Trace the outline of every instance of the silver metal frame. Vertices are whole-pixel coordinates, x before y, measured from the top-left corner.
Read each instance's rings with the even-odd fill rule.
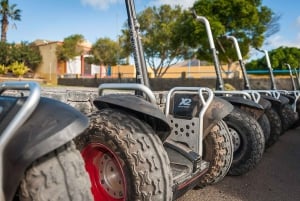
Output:
[[[228,96],[237,95],[241,95],[244,99],[248,99],[254,101],[256,103],[258,103],[261,97],[261,95],[256,91],[252,90],[236,91],[221,91],[217,90],[219,91],[214,91],[215,94],[222,94]]]
[[[148,101],[156,105],[156,100],[155,96],[151,90],[146,86],[142,84],[134,83],[106,83],[99,85],[98,90],[98,92],[99,96],[103,96],[104,90],[126,90],[139,91],[143,92],[146,96]]]
[[[295,100],[293,104],[292,103],[293,111],[296,112],[297,110],[297,103],[300,98],[300,92],[298,91],[293,91],[290,93],[293,93],[295,97]]]
[[[293,94],[295,96],[295,100],[293,104],[292,105],[294,112],[298,111],[297,110],[297,103],[300,97],[300,91],[298,90],[297,89],[296,84],[293,77],[293,74],[290,64],[285,64],[288,68],[289,69],[290,77],[292,82],[293,90],[291,91],[286,91],[286,93],[291,94]],[[297,72],[296,75],[297,77]]]
[[[243,90],[253,94],[253,92],[254,92],[263,94],[274,97],[274,98],[279,99],[280,95],[281,94],[277,91],[279,90],[251,90],[250,84],[243,61],[241,53],[237,39],[233,36],[226,36],[228,35],[224,36],[228,39],[233,41],[240,64],[245,82],[245,87],[249,89]],[[268,68],[270,71],[272,76],[273,73],[272,72],[273,71],[268,54],[266,50],[262,50],[258,49],[256,50],[263,52],[266,56],[267,64]],[[272,88],[276,87],[275,82],[273,77],[271,77],[272,81]],[[252,99],[255,100],[255,99],[256,98]],[[257,100],[259,100],[258,98]]]
[[[217,90],[224,90],[224,82],[222,76],[221,71],[219,67],[220,65],[219,60],[217,54],[217,50],[216,50],[214,41],[210,25],[209,21],[204,17],[202,16],[198,16],[194,11],[194,13],[196,20],[204,24],[205,25],[206,33],[207,31],[208,40],[213,59],[215,69],[217,78],[216,89]]]
[[[0,139],[0,200],[4,200],[3,183],[3,159],[4,155],[3,154],[6,147],[10,142],[13,138],[16,132],[30,116],[32,113],[36,108],[39,102],[40,98],[40,88],[38,84],[34,82],[5,82],[0,84],[0,94],[7,90],[29,90],[30,92],[24,104],[2,133],[1,132]]]
[[[204,24],[207,33],[210,49],[212,53],[215,69],[217,77],[217,84],[216,88],[217,90],[213,93],[217,94],[221,94],[230,95],[228,94],[235,95],[243,95],[244,98],[252,100],[257,103],[258,103],[260,99],[260,95],[254,91],[250,91],[246,92],[242,91],[224,91],[224,82],[221,73],[219,60],[217,54],[217,50],[216,50],[212,32],[211,29],[208,19],[203,16],[198,16],[194,11],[194,14],[196,18],[196,20]],[[239,58],[241,57],[240,50],[238,53]]]
[[[267,65],[269,71],[271,82],[271,90],[277,90],[277,88],[274,75],[272,66],[270,60],[269,55],[267,50],[258,49],[257,47],[257,50],[265,54]]]
[[[249,90],[251,90],[250,82],[248,78],[244,62],[243,61],[243,60],[241,52],[237,39],[233,36],[229,36],[225,35],[225,36],[228,40],[232,40],[234,44],[236,51],[239,62],[242,72],[244,80],[244,89]]]
[[[131,44],[133,49],[133,56],[135,64],[136,70],[136,75],[137,73],[136,79],[137,83],[143,84],[148,87],[150,87],[149,78],[148,76],[146,62],[144,56],[144,52],[140,34],[140,26],[138,22],[135,9],[134,0],[125,0],[126,10],[127,8],[128,21],[128,25],[129,27]]]
[[[278,90],[255,90],[258,92],[262,94],[264,94],[268,96],[271,96],[279,100],[281,94],[280,93]]]
[[[196,128],[196,132],[194,135],[197,139],[192,138],[190,141],[187,137],[180,138],[180,141],[187,142],[201,157],[203,153],[203,147],[202,143],[203,139],[203,121],[204,115],[209,106],[212,102],[214,95],[213,91],[211,89],[203,87],[175,87],[169,91],[166,99],[165,114],[168,120],[171,121],[171,119],[176,121],[174,117],[171,115],[169,113],[171,97],[174,93],[181,93],[198,94],[200,99],[203,106],[199,114],[199,117],[194,118],[191,120],[178,119],[177,123],[180,124],[187,123],[191,125],[193,124]],[[124,90],[135,91],[137,90],[143,92],[146,96],[148,101],[157,106],[156,99],[153,93],[149,88],[142,84],[134,83],[106,83],[99,85],[98,90],[99,96],[103,96],[105,90]],[[249,99],[251,97],[249,94],[245,93]],[[205,100],[204,95],[205,94],[209,95]],[[170,136],[173,140],[175,136],[171,134]],[[172,133],[175,132],[173,128]]]
[[[202,158],[203,152],[203,121],[204,115],[207,110],[209,106],[212,102],[214,97],[213,91],[211,89],[203,87],[176,87],[172,89],[168,93],[167,97],[165,110],[165,114],[167,118],[168,119],[174,123],[178,124],[180,128],[181,127],[188,125],[190,126],[194,125],[196,131],[193,135],[194,137],[189,138],[186,136],[181,135],[177,135],[174,133],[175,131],[174,127],[169,138],[176,140],[177,140],[188,143],[194,151],[200,155]],[[203,105],[199,114],[199,117],[195,117],[191,120],[188,120],[176,118],[172,115],[169,114],[170,108],[171,98],[174,93],[181,93],[198,94],[201,101]],[[209,95],[208,96],[205,100],[204,95],[205,94]]]
[[[295,91],[297,90],[295,82],[293,76],[293,74],[290,64],[286,63],[285,65],[288,67],[291,80],[294,92]]]

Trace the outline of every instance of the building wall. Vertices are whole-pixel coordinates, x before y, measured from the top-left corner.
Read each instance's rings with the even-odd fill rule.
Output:
[[[170,67],[166,73],[161,77],[164,78],[180,78],[184,76],[184,77],[189,78],[200,78],[204,77],[209,78],[215,78],[216,76],[214,66],[195,66],[187,67],[189,66],[185,66],[181,67]],[[120,65],[118,66],[112,66],[111,78],[117,78],[120,72],[122,78],[134,78],[135,76],[136,71],[134,65]],[[241,73],[238,71],[236,71],[235,74],[231,74],[229,77],[227,73],[222,72],[222,76],[225,78],[232,77],[240,77]],[[149,76],[150,78],[154,78],[154,74],[150,67],[149,69],[148,67]]]
[[[78,58],[73,61],[67,62],[57,62],[56,51],[57,46],[62,44],[62,42],[53,42],[41,41],[38,45],[43,59],[41,65],[38,67],[37,72],[40,77],[44,78],[46,82],[50,83],[57,84],[57,78],[67,75],[70,77],[95,77],[102,78],[106,77],[113,78],[135,78],[136,70],[134,65],[118,65],[110,67],[110,75],[107,75],[108,70],[107,66],[97,69],[97,65],[91,66],[92,65],[84,66],[87,64],[84,63],[83,56],[79,56]],[[215,74],[214,66],[200,66],[174,66],[170,67],[166,73],[161,78],[179,78],[183,77],[188,78],[215,78],[216,72]],[[227,74],[223,73],[223,78],[234,77],[238,77],[242,74],[237,70],[235,70],[235,73]],[[148,69],[148,74],[150,78],[154,78],[154,74],[150,67]],[[87,52],[88,48],[79,47],[84,49],[83,50]],[[91,68],[87,71],[90,73],[83,72],[87,70],[86,67]]]
[[[183,75],[187,78],[204,78],[202,77],[211,78],[215,78],[216,76],[216,74],[214,66],[210,65],[211,66],[194,66],[170,67],[167,72],[167,73],[162,76],[162,78],[179,78]],[[222,76],[225,78],[231,77],[235,77],[235,76],[239,77],[240,73],[239,71],[235,71],[235,74],[231,73],[230,75],[225,73],[226,72],[222,72]]]
[[[84,63],[83,56],[80,56],[73,61],[67,62],[59,62],[56,55],[56,50],[58,45],[62,45],[63,43],[64,42],[56,41],[36,40],[35,43],[39,48],[42,58],[42,63],[38,66],[37,71],[39,77],[43,78],[46,82],[54,84],[57,84],[57,79],[58,77],[62,77],[66,74],[72,74],[77,76],[79,75],[83,75],[84,73]],[[91,48],[91,44],[85,43],[83,43],[77,46],[78,50],[79,52],[79,50],[83,51],[83,54],[86,54]],[[69,64],[72,63],[71,65]]]
[[[115,66],[111,66],[111,76],[109,77],[114,78],[118,78],[120,73],[120,76],[123,78],[134,78],[135,76],[135,71],[136,73],[134,66],[132,65],[117,65]]]
[[[44,78],[46,82],[54,83],[55,84],[57,83],[58,67],[57,59],[56,54],[56,48],[58,44],[59,43],[54,42],[50,43],[45,42],[44,44],[40,44],[39,47],[42,58],[42,63],[38,66],[37,71],[38,75],[43,78]],[[63,69],[59,68],[61,72],[61,70]]]

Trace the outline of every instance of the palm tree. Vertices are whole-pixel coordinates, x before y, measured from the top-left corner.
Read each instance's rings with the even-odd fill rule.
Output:
[[[2,16],[1,23],[1,40],[2,42],[6,42],[6,38],[9,22],[9,18],[16,21],[20,21],[21,19],[21,14],[20,16],[21,10],[16,8],[17,5],[15,4],[10,5],[9,2],[9,0],[1,0],[0,3],[0,15]]]

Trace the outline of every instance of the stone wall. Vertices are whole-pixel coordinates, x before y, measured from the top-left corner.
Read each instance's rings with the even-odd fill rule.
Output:
[[[48,97],[60,100],[69,104],[73,106],[82,112],[86,114],[90,113],[96,109],[93,104],[94,98],[98,96],[98,92],[97,87],[102,83],[134,83],[135,79],[108,79],[74,78],[61,78],[58,80],[58,84],[66,86],[71,86],[73,87],[46,88],[43,88],[42,95]],[[165,102],[165,96],[159,95],[160,94],[166,94],[168,90],[176,86],[184,86],[197,87],[202,86],[204,87],[215,88],[215,78],[189,79],[165,79],[154,78],[150,80],[151,87],[154,93],[157,98],[157,103],[162,109]],[[254,79],[250,79],[251,85],[253,89],[270,89],[270,80],[267,78],[256,78]],[[280,89],[291,90],[292,88],[291,80],[287,78],[276,79],[277,88]],[[243,79],[224,79],[224,82],[233,85],[237,89],[243,89]],[[80,87],[75,87],[73,86],[78,86]]]
[[[51,98],[59,100],[68,104],[76,108],[85,114],[88,114],[97,109],[93,106],[93,101],[98,95],[98,88],[99,84],[104,83],[116,83],[120,83],[122,82],[127,83],[129,82],[134,83],[135,79],[94,79],[72,78],[65,78],[63,79],[59,79],[59,84],[66,86],[57,87],[42,87],[42,96]],[[162,110],[165,104],[166,95],[168,91],[173,87],[178,86],[187,86],[196,87],[203,86],[211,88],[215,88],[215,79],[210,79],[150,79],[151,85],[157,100],[157,103]],[[265,78],[259,79],[251,79],[251,84],[254,89],[270,89],[270,83],[269,79]],[[278,89],[282,89],[291,90],[292,88],[291,80],[287,78],[284,78],[276,80]],[[225,83],[229,83],[238,89],[242,88],[243,83],[242,80],[236,79],[231,79],[229,80],[225,80]],[[73,87],[75,86],[81,86],[79,87]]]
[[[41,94],[43,97],[47,97],[55,99],[66,103],[74,107],[80,111],[85,114],[88,114],[97,109],[95,107],[93,104],[93,100],[98,96],[98,92],[97,88],[91,89],[85,88],[87,89],[81,88],[69,88],[65,87],[53,88],[46,87],[42,88]]]
[[[56,99],[67,103],[73,106],[82,112],[87,114],[97,109],[93,106],[93,101],[98,95],[98,91],[97,87],[102,83],[122,83],[120,82],[129,83],[134,83],[135,79],[95,79],[73,78],[67,78],[63,79],[59,79],[59,84],[66,86],[62,87],[42,87],[42,95],[48,97]],[[167,91],[176,86],[190,86],[192,87],[203,86],[211,88],[215,88],[215,79],[150,79],[151,85],[155,95],[157,99],[157,104],[162,108],[164,107]],[[270,80],[267,78],[262,78],[260,79],[251,79],[251,85],[253,89],[270,89]],[[278,89],[282,89],[291,90],[292,88],[291,80],[288,78],[280,78],[276,82]],[[229,83],[233,85],[236,89],[241,89],[243,85],[243,81],[240,79],[225,79],[225,83]],[[79,87],[74,87],[75,86],[81,86]],[[72,87],[67,87],[68,85]]]
[[[66,87],[53,88],[49,87],[43,87],[41,93],[42,96],[52,98],[66,103],[74,107],[80,111],[85,114],[88,114],[98,109],[93,105],[93,101],[97,96],[98,98],[98,89],[96,88],[92,88],[74,87],[70,88]],[[155,91],[154,94],[156,98],[157,102],[157,104],[162,111],[163,109],[165,104],[167,91]]]

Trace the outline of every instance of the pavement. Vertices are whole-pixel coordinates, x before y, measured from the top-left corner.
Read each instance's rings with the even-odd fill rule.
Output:
[[[255,169],[242,176],[227,176],[220,182],[214,185],[206,187],[203,189],[190,191],[176,201],[256,201],[300,201],[300,127],[288,131],[281,136],[278,142],[266,150],[262,159]]]

